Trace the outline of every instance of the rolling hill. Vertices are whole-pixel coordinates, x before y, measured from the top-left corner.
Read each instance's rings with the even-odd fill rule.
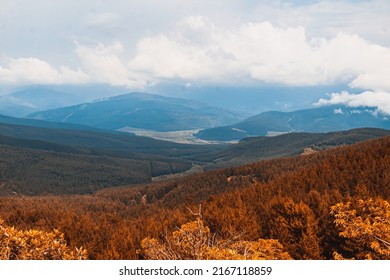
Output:
[[[88,103],[46,111],[32,113],[27,116],[30,118],[56,122],[80,124],[105,129],[115,130],[127,128],[131,128],[144,129],[158,131],[175,131],[205,128],[230,124],[242,119],[240,114],[222,109],[207,106],[199,102],[184,99],[165,97],[143,93],[132,93],[98,100]]]
[[[66,93],[50,89],[45,87],[39,86],[32,86],[0,97],[0,114],[12,116],[17,117],[22,117],[27,115],[33,112],[38,111],[52,109],[60,107],[74,105],[83,102],[83,98],[82,97]]]
[[[39,128],[62,129],[66,129],[84,131],[104,131],[104,130],[93,127],[82,125],[63,123],[53,122],[49,122],[45,121],[26,118],[22,118],[14,117],[6,115],[1,115],[0,113],[0,123],[3,124],[26,126]],[[115,133],[112,131],[110,131],[110,133]]]
[[[163,142],[153,147],[154,139],[146,139],[151,141],[144,143],[134,144],[143,139],[138,137],[132,138],[133,143],[126,143],[126,138],[121,139],[113,137],[112,139],[101,137],[101,139],[83,135],[72,134],[72,131],[64,131],[58,135],[73,140],[72,144],[67,145],[36,140],[16,138],[0,135],[0,196],[8,195],[12,193],[32,195],[45,194],[76,194],[91,193],[102,188],[121,185],[145,183],[151,181],[152,177],[183,172],[192,167],[192,160],[185,158],[193,155],[196,150],[191,148],[181,150],[178,146],[177,151],[171,152],[170,142],[166,147]],[[93,145],[88,145],[87,140],[96,139]],[[76,142],[79,135],[81,140],[77,146]],[[19,129],[24,127],[15,126],[11,128]],[[0,125],[2,133],[4,127]],[[61,132],[57,130],[52,133]]]
[[[90,193],[102,188],[128,184],[134,184],[150,182],[152,177],[183,172],[191,168],[194,157],[222,147],[218,146],[198,145],[185,145],[122,133],[110,132],[95,130],[77,130],[43,127],[45,125],[43,121],[39,122],[40,127],[0,123],[0,195],[9,195],[13,193],[34,195],[46,193],[57,194]],[[62,126],[51,123],[50,126]]]
[[[77,125],[56,123],[32,120],[18,119],[6,117],[9,123],[3,123],[0,116],[0,135],[20,139],[24,139],[27,144],[30,140],[40,141],[45,143],[92,149],[99,149],[99,153],[104,153],[121,157],[125,157],[135,154],[144,154],[150,156],[185,157],[190,157],[212,151],[221,149],[224,145],[195,145],[181,144],[144,137],[131,134],[113,131],[101,130],[94,128],[81,126]],[[30,122],[34,122],[34,126],[29,126]],[[44,150],[46,144],[42,144]]]
[[[151,165],[161,163],[157,160],[136,160],[103,156],[90,155],[86,155],[82,153],[76,154],[74,150],[67,150],[71,153],[49,151],[47,150],[22,148],[8,145],[0,144],[0,195],[4,197],[12,194],[38,195],[41,194],[80,194],[91,193],[99,189],[106,187],[111,187],[117,185],[143,183],[150,182],[152,175]],[[161,168],[162,173],[169,172],[169,163],[164,162],[168,165],[164,170]]]
[[[305,150],[313,153],[341,146],[349,145],[375,138],[383,137],[390,135],[390,130],[377,129],[373,128],[361,128],[346,131],[323,133],[289,133],[271,137],[265,137],[265,136],[245,138],[238,143],[230,145],[224,150],[202,156],[200,158],[205,161],[210,162],[207,167],[209,169],[223,168],[229,166],[235,166],[264,160],[285,157],[290,157],[305,154]]]
[[[239,140],[247,137],[273,135],[290,132],[326,132],[347,130],[355,128],[368,127],[372,127],[386,129],[390,129],[390,120],[388,116],[384,115],[372,108],[363,107],[359,108],[351,108],[343,106],[329,106],[290,112],[276,112],[278,111],[265,112],[246,119],[233,125],[211,128],[202,130],[193,136],[200,139],[216,141],[226,141]]]
[[[57,194],[77,194],[90,193],[103,188],[131,184],[149,183],[153,177],[163,176],[174,177],[190,169],[194,164],[202,166],[206,169],[213,169],[222,168],[269,159],[299,155],[308,147],[320,151],[338,146],[347,145],[373,138],[389,135],[390,131],[375,129],[359,129],[343,132],[325,133],[295,133],[285,134],[274,137],[258,137],[245,139],[236,144],[230,145],[189,145],[163,141],[121,133],[111,133],[104,131],[87,131],[53,128],[33,127],[0,123],[0,195],[9,195],[13,193],[35,195],[46,193]],[[197,173],[203,170],[199,167]]]

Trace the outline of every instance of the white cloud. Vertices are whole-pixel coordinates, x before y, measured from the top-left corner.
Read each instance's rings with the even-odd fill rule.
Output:
[[[378,63],[376,68],[374,67],[371,69],[367,69],[358,75],[356,79],[353,80],[349,85],[354,88],[373,89],[384,91],[390,91],[389,65],[390,59],[388,55],[382,57],[381,60],[379,56],[377,61]]]
[[[135,53],[128,47],[119,41],[115,41],[110,44],[97,43],[93,45],[88,45],[74,42],[76,46],[74,50],[80,64],[77,71],[65,66],[54,67],[47,62],[36,58],[9,59],[8,66],[0,66],[0,81],[4,83],[75,83],[96,82],[132,88],[143,88],[149,84],[165,80],[179,79],[190,82],[196,81],[227,84],[269,83],[293,86],[310,86],[349,83],[350,87],[376,91],[390,92],[390,48],[371,43],[356,35],[340,33],[331,38],[309,36],[304,27],[279,27],[269,22],[251,22],[227,28],[216,24],[204,16],[190,16],[178,21],[174,31],[145,37],[138,40]],[[97,16],[95,23],[111,20],[114,15],[109,13]]]
[[[200,80],[223,81],[227,76],[225,72],[231,72],[232,67],[227,65],[235,62],[230,59],[225,59],[229,56],[222,49],[217,46],[199,46],[191,43],[191,40],[186,41],[182,40],[173,40],[165,35],[161,35],[156,37],[151,37],[140,40],[137,47],[137,55],[129,62],[129,66],[133,71],[148,74],[151,79],[158,78],[173,79],[177,78],[191,80]]]
[[[87,73],[93,82],[102,83],[107,83],[116,86],[126,86],[130,88],[141,88],[145,86],[145,82],[139,78],[137,74],[131,72],[122,61],[124,60],[121,56],[124,51],[124,46],[119,42],[115,42],[110,45],[106,46],[100,43],[92,47],[80,44],[76,42],[76,47],[75,52],[78,56],[81,62],[83,70]]]
[[[264,19],[280,26],[304,26],[310,35],[329,38],[333,37],[338,33],[359,34],[359,36],[375,43],[390,46],[390,27],[390,19],[389,15],[390,3],[388,0],[360,0],[356,1],[352,0],[337,1],[331,0],[317,0],[305,5],[305,1],[260,1],[250,14],[259,16],[263,21]]]
[[[35,58],[20,58],[16,59],[12,58],[6,58],[7,64],[6,66],[0,66],[0,82],[6,84],[14,84],[18,83],[23,84],[27,84],[31,83],[36,84],[80,84],[88,81],[88,77],[84,72],[79,69],[77,70],[73,70],[65,66],[61,66],[57,69],[45,61]]]
[[[43,81],[100,82],[131,87],[143,87],[147,84],[170,79],[180,79],[186,82],[210,82],[223,84],[272,83],[297,86],[314,85],[326,85],[334,83],[349,83],[351,87],[379,91],[390,91],[390,19],[388,15],[390,1],[384,0],[354,1],[350,0],[338,1],[321,0],[315,1],[189,0],[184,2],[180,0],[110,1],[75,0],[61,1],[36,0],[33,5],[27,5],[21,0],[2,0],[0,12],[0,36],[2,40],[0,51],[26,65],[33,65],[39,72],[25,73],[20,68],[0,63],[0,82]],[[78,43],[74,52],[74,38],[81,41],[105,42],[90,46]],[[23,61],[31,57],[32,62]],[[52,13],[56,9],[61,13]],[[52,65],[68,65],[58,67]]]
[[[191,80],[200,79],[217,82],[237,82],[244,83],[250,80],[296,86],[321,85],[339,83],[349,83],[353,87],[375,90],[390,90],[390,80],[384,77],[390,77],[390,48],[383,47],[369,42],[356,35],[341,33],[334,37],[328,39],[320,37],[309,37],[304,27],[277,27],[268,22],[254,23],[248,23],[228,29],[217,26],[207,19],[199,16],[187,18],[181,21],[176,32],[146,37],[138,41],[136,54],[129,64],[130,68],[134,71],[141,71],[155,78],[170,79],[177,78]]]
[[[337,108],[339,109],[335,109],[333,110],[334,114],[344,114],[343,110],[341,109],[343,108]]]
[[[142,88],[146,86],[146,81],[138,74],[130,71],[123,62],[127,59],[121,57],[124,51],[123,45],[119,42],[115,42],[108,46],[99,43],[91,47],[74,42],[76,45],[75,52],[78,57],[81,64],[79,68],[75,70],[63,65],[56,67],[41,59],[31,57],[25,58],[16,58],[3,57],[0,67],[0,84],[74,84],[97,83],[104,83],[116,86],[125,86],[131,88]]]
[[[331,93],[329,99],[320,99],[315,105],[319,106],[334,105],[345,105],[351,107],[372,107],[376,108],[379,112],[390,115],[390,93],[386,92],[380,92],[366,91],[362,93],[358,94],[352,94],[346,91],[339,93]]]

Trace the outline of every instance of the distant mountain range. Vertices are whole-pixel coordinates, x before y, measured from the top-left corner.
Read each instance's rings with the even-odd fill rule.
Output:
[[[311,109],[302,110],[291,112],[279,112],[275,111],[265,112],[251,117],[232,125],[218,127],[201,130],[194,136],[202,140],[225,141],[239,140],[247,137],[260,136],[272,136],[284,133],[293,132],[326,132],[347,130],[355,128],[370,127],[386,129],[390,129],[390,116],[382,114],[373,108],[364,107],[356,108],[352,108],[344,106],[328,106]]]
[[[53,90],[39,86],[35,86],[4,96],[0,96],[0,114],[11,116],[25,116],[31,120],[14,119],[0,115],[0,122],[12,124],[51,128],[83,130],[97,130],[124,131],[165,140],[187,143],[204,143],[215,141],[237,141],[247,137],[266,136],[272,136],[292,132],[315,132],[319,133],[348,130],[356,128],[368,127],[390,129],[390,116],[383,114],[374,108],[365,107],[353,108],[340,105],[336,106],[328,106],[289,112],[272,111],[264,112],[248,118],[242,113],[210,106],[198,101],[180,98],[176,98],[144,93],[132,93],[81,103],[82,95],[75,95]],[[180,132],[171,135],[170,132]],[[186,139],[175,139],[181,137]]]
[[[90,131],[104,131],[104,130],[94,127],[87,126],[83,125],[74,124],[62,123],[54,122],[50,122],[39,120],[25,118],[21,118],[2,115],[0,115],[0,124],[8,124],[12,125],[25,126],[39,128],[63,129],[77,130]]]
[[[39,86],[35,86],[33,87],[29,87],[25,89],[14,92],[7,95],[0,96],[0,114],[17,117],[22,117],[33,112],[78,104],[84,101],[82,95],[78,95],[78,96],[62,92]]]
[[[112,97],[78,105],[60,108],[52,110],[37,112],[28,115],[29,118],[55,122],[80,124],[105,129],[115,130],[129,128],[144,129],[158,131],[175,131],[197,129],[212,127],[230,124],[238,121],[242,119],[242,115],[238,113],[214,107],[211,107],[199,102],[185,99],[165,97],[161,96],[143,93],[132,93],[128,94]]]

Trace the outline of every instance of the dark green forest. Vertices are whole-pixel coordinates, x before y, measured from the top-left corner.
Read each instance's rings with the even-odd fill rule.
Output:
[[[110,187],[151,182],[154,177],[177,174],[190,170],[194,164],[206,170],[238,165],[267,159],[300,155],[308,147],[320,151],[342,145],[351,144],[373,138],[388,135],[389,131],[377,129],[360,129],[324,134],[294,133],[277,136],[272,138],[262,137],[245,139],[236,144],[230,145],[192,145],[180,144],[120,133],[113,132],[76,130],[42,127],[34,127],[11,124],[0,124],[0,195],[24,194],[28,195],[51,194],[91,194],[100,189]]]

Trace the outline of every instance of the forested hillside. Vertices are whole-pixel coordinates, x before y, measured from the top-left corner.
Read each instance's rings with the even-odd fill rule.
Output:
[[[374,138],[390,135],[390,131],[381,129],[369,128],[360,128],[346,131],[323,133],[291,133],[270,137],[252,137],[243,139],[239,143],[230,145],[226,149],[203,155],[198,158],[212,163],[207,168],[213,169],[239,165],[269,159],[296,156],[305,153],[305,151],[316,152],[345,145],[349,145]]]
[[[223,109],[209,106],[199,102],[185,99],[168,97],[144,93],[132,93],[116,96],[77,105],[44,111],[36,112],[28,115],[29,118],[65,123],[81,124],[111,130],[115,130],[127,127],[138,128],[159,131],[177,131],[211,127],[230,124],[238,121],[242,119],[241,114]]]
[[[33,195],[46,194],[81,194],[92,193],[101,188],[124,185],[150,182],[152,177],[167,174],[174,174],[190,169],[192,165],[191,161],[161,156],[150,156],[122,151],[109,151],[68,146],[36,141],[28,141],[0,136],[0,195],[21,194]]]
[[[101,156],[69,154],[10,147],[0,145],[0,195],[10,195],[11,193],[32,195],[47,194],[79,194],[92,193],[100,188],[122,185],[151,182],[151,177],[183,171],[191,168],[191,163],[177,160],[165,161],[156,159],[152,160],[127,159]]]
[[[215,169],[273,158],[299,155],[307,148],[319,151],[337,146],[350,144],[377,137],[388,135],[390,131],[370,128],[324,134],[320,133],[294,133],[272,137],[263,137],[243,139],[240,143],[231,145],[195,145],[181,144],[121,133],[102,131],[91,131],[45,127],[38,127],[0,123],[0,195],[9,195],[13,193],[30,195],[49,194],[89,194],[103,188],[151,182],[154,177],[163,176],[175,176],[179,173],[190,170],[193,165],[198,166],[197,172],[207,169]]]
[[[76,194],[92,193],[97,190],[106,187],[150,182],[154,176],[176,174],[187,170],[192,167],[193,158],[202,154],[221,149],[223,146],[193,145],[185,145],[122,133],[102,131],[67,129],[52,127],[39,127],[0,123],[0,195],[9,195],[13,193],[33,195],[42,194]]]
[[[30,197],[24,196],[4,197],[0,199],[0,217],[4,220],[4,224],[16,226],[22,230],[31,228],[49,231],[57,229],[64,233],[65,238],[70,247],[85,247],[91,259],[132,259],[147,258],[151,256],[150,243],[156,251],[163,250],[169,232],[174,232],[183,224],[182,230],[191,230],[195,225],[190,223],[200,217],[195,214],[201,206],[202,229],[210,231],[220,241],[228,240],[241,258],[239,247],[245,244],[262,246],[275,256],[298,259],[326,259],[355,258],[390,259],[388,245],[390,234],[388,218],[390,211],[388,202],[390,197],[390,136],[353,145],[328,150],[309,155],[260,162],[233,168],[207,172],[169,181],[135,186],[100,190],[92,195],[44,196]],[[264,251],[260,250],[250,255],[264,258]]]

